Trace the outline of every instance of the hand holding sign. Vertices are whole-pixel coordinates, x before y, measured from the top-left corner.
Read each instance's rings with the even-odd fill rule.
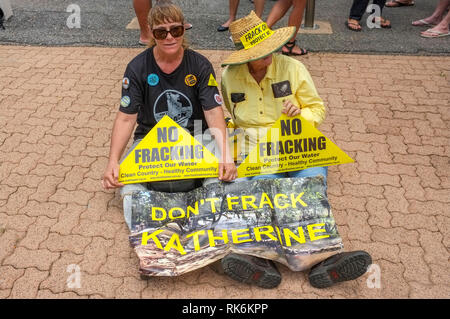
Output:
[[[118,182],[119,170],[119,163],[110,161],[104,173],[102,181],[102,185],[104,189],[111,189],[121,187],[125,185],[123,184]]]
[[[233,160],[229,159],[227,162],[223,163],[219,163],[219,180],[227,181],[231,181],[237,178],[237,169],[235,165]]]
[[[289,100],[285,100],[283,104],[283,106],[282,113],[285,114],[290,117],[293,117],[301,114],[301,109],[295,105]]]

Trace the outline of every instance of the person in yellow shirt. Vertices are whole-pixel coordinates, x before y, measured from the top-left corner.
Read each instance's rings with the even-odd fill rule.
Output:
[[[260,43],[253,46],[254,56],[250,56],[243,59],[241,54],[251,52],[247,49],[237,51],[225,60],[221,66],[229,66],[223,71],[221,85],[223,99],[226,107],[232,116],[235,127],[242,129],[243,133],[239,138],[238,147],[238,159],[244,159],[257,143],[258,139],[266,135],[266,129],[270,128],[278,119],[282,113],[292,116],[300,115],[317,128],[325,119],[326,111],[323,101],[319,96],[309,72],[301,62],[290,57],[278,54],[271,54],[280,46],[279,38],[281,37],[283,41],[294,33],[296,28],[289,27],[277,30],[270,36]],[[286,177],[304,177],[315,176],[320,174],[324,176],[326,183],[327,167],[314,167],[298,171],[278,174],[256,176],[250,179]],[[252,44],[241,44],[239,37],[243,33],[233,33],[233,38],[239,46],[251,46]],[[258,18],[251,13],[248,18],[254,19]],[[265,30],[270,34],[268,27],[264,25]],[[242,19],[237,23],[242,23]]]
[[[230,30],[236,49],[221,65],[228,67],[223,71],[221,85],[224,102],[234,121],[235,127],[242,129],[244,138],[239,144],[239,152],[243,160],[258,140],[266,135],[265,131],[273,125],[283,113],[291,117],[299,115],[317,127],[324,121],[326,111],[324,104],[318,94],[310,74],[302,63],[292,58],[274,53],[293,37],[296,27],[287,27],[273,31],[252,11],[249,15],[230,24]],[[355,251],[336,254],[313,266],[308,276],[310,284],[317,288],[325,288],[339,282],[356,279],[365,273],[372,262],[371,256],[366,251]],[[232,253],[220,260],[221,270],[232,279],[264,288],[276,288],[281,282],[281,275],[272,261],[252,256]],[[305,177],[320,175],[324,176],[326,186],[327,167],[314,167],[294,172],[255,176],[250,179],[293,177]]]

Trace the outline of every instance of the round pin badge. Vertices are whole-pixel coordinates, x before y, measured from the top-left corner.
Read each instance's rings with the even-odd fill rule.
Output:
[[[193,86],[197,83],[197,79],[196,79],[195,75],[191,74],[188,74],[185,78],[185,84],[189,86]]]
[[[150,86],[155,86],[159,83],[159,79],[158,75],[154,74],[154,73],[148,75],[147,81]]]
[[[126,77],[124,77],[122,81],[122,86],[124,89],[128,89],[129,87],[129,79]]]
[[[214,97],[215,101],[220,105],[222,104],[222,99],[220,95],[219,94],[215,94]]]
[[[131,100],[129,96],[123,96],[121,100],[120,106],[121,105],[123,107],[128,107],[130,104]]]

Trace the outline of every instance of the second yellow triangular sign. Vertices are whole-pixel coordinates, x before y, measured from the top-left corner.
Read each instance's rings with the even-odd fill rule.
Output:
[[[287,117],[284,113],[269,130],[265,138],[259,141],[242,163],[238,166],[238,177],[244,177],[278,173],[305,169],[310,167],[335,165],[354,162],[348,155],[339,148],[310,123],[300,116],[294,117]]]

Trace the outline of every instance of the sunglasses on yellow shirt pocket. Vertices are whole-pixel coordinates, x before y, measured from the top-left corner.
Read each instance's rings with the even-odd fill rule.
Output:
[[[236,118],[235,114],[235,110],[237,106],[237,103],[247,100],[246,99],[245,93],[231,93],[231,100],[234,105],[232,112],[233,112],[233,118]]]

